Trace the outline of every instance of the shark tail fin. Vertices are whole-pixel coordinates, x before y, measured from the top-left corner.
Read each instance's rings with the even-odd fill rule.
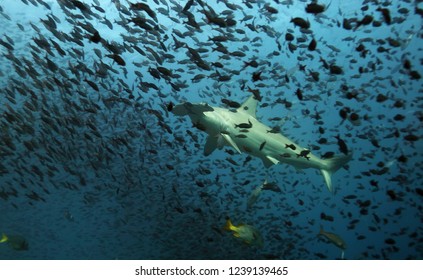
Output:
[[[332,158],[324,160],[324,163],[325,167],[321,169],[321,172],[323,176],[328,189],[332,192],[333,188],[332,187],[331,175],[333,174],[344,165],[352,158],[352,153],[351,153],[347,155],[341,155],[335,156]]]

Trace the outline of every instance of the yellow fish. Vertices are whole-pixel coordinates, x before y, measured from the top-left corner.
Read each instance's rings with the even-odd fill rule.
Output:
[[[240,239],[245,243],[248,245],[262,247],[263,245],[263,240],[261,234],[253,226],[242,224],[235,226],[232,223],[230,219],[227,219],[224,229],[233,232],[233,236]]]
[[[7,236],[7,235],[3,233],[1,239],[0,238],[0,243],[3,243],[8,242],[11,247],[15,250],[28,250],[28,243],[22,236],[18,235],[13,235]]]
[[[248,197],[247,205],[247,209],[251,209],[253,205],[257,200],[262,191],[264,186],[267,184],[267,180],[265,180],[265,182],[261,185],[252,191],[252,192],[249,198]]]
[[[322,235],[323,236],[328,240],[334,244],[342,250],[341,258],[344,259],[344,251],[346,248],[346,244],[344,240],[341,237],[334,233],[324,231],[322,226],[321,228],[320,226],[320,230],[318,235]]]
[[[0,240],[0,243],[3,243],[8,241],[8,238],[3,232],[2,237]]]

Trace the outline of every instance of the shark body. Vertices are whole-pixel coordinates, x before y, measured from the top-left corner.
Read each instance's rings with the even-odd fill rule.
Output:
[[[208,137],[204,149],[204,155],[210,155],[216,148],[220,149],[224,146],[230,146],[240,153],[245,152],[261,159],[267,168],[275,164],[286,163],[291,165],[298,169],[311,168],[319,169],[323,176],[329,191],[332,191],[331,175],[348,162],[351,158],[351,154],[345,155],[339,155],[329,159],[322,159],[315,156],[308,150],[295,143],[280,133],[274,133],[271,128],[257,120],[256,115],[256,111],[258,100],[252,95],[237,109],[228,109],[210,106],[205,103],[193,104],[189,102],[182,103],[174,106],[172,112],[178,116],[184,116],[188,115],[191,119],[195,127],[207,133]]]

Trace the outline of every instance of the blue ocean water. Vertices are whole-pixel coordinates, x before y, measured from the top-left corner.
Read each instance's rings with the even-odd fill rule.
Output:
[[[340,259],[342,250],[319,233],[321,227],[345,241],[344,259],[423,259],[422,224],[423,181],[422,176],[422,3],[418,1],[210,1],[150,1],[2,0],[0,4],[0,213],[0,231],[10,239],[0,244],[0,259]],[[270,127],[279,127],[282,134],[319,156],[329,152],[342,155],[338,135],[354,158],[332,176],[334,190],[329,192],[319,171],[315,169],[298,170],[286,163],[265,168],[261,160],[238,153],[229,145],[204,157],[206,133],[194,127],[189,117],[176,117],[171,110],[174,104],[206,102],[212,106],[228,108],[228,101],[243,103],[257,89],[262,99],[257,108],[257,119]],[[263,247],[250,246],[223,228],[228,217],[236,225],[252,225],[263,237]],[[280,191],[263,190],[252,207],[247,208],[248,197],[266,179]]]

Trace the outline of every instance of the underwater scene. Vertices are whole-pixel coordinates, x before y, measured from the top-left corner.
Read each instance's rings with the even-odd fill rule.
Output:
[[[111,0],[0,0],[0,259],[98,259],[102,260],[155,259],[286,259],[290,260],[339,259],[423,259],[423,89],[422,85],[423,63],[423,1],[411,0],[285,0],[148,0],[143,1]]]

